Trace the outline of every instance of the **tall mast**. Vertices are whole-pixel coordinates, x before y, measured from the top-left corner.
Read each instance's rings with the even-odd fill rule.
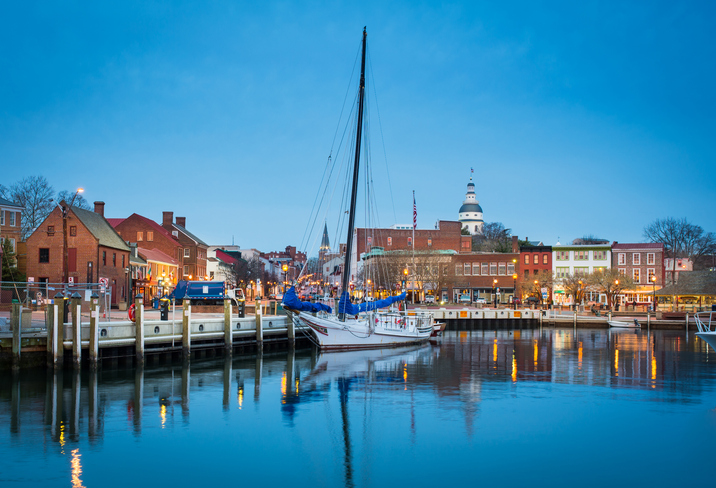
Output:
[[[351,269],[351,260],[353,241],[358,184],[360,153],[362,131],[365,83],[366,32],[366,29],[364,26],[362,45],[362,51],[361,70],[359,92],[359,99],[355,153],[350,210],[349,216],[346,252],[344,263],[344,272],[342,278],[342,294],[349,290],[349,286]],[[339,313],[339,320],[345,321],[345,313]]]

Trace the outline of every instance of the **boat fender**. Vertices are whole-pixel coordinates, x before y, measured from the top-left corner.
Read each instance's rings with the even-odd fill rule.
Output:
[[[135,322],[135,312],[136,306],[133,302],[128,309],[128,315],[129,319],[133,322]]]

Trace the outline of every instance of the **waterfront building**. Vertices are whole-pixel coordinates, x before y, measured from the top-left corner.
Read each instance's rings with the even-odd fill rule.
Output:
[[[69,283],[104,283],[111,288],[111,304],[126,304],[128,292],[129,262],[129,247],[104,217],[104,202],[94,202],[94,212],[68,205],[67,222],[67,266]],[[62,283],[64,268],[63,254],[64,243],[62,210],[57,205],[27,240],[27,272],[28,280],[40,283]]]
[[[483,219],[483,211],[476,197],[475,190],[475,186],[472,180],[472,175],[471,173],[469,184],[468,182],[466,197],[459,211],[458,221],[460,222],[461,228],[466,228],[471,235],[482,234],[484,222]]]
[[[520,277],[526,281],[530,280],[532,277],[537,276],[540,271],[547,271],[552,272],[552,246],[545,245],[538,241],[534,244],[530,243],[530,245],[520,246]]]
[[[207,268],[207,251],[209,246],[198,237],[186,229],[186,217],[177,217],[175,222],[173,212],[166,210],[163,214],[162,227],[170,233],[182,246],[182,260],[181,279],[188,280],[201,280],[208,279]]]
[[[716,303],[716,271],[704,270],[702,271],[692,271],[687,273],[683,273],[675,284],[669,284],[660,289],[655,292],[658,301],[657,310],[696,312],[706,310],[711,310]]]
[[[15,252],[17,249],[17,243],[21,241],[22,216],[23,206],[4,199],[0,197],[0,242],[7,239]],[[0,247],[0,253],[2,252]]]
[[[552,247],[552,267],[554,279],[553,302],[560,305],[573,305],[573,300],[571,296],[567,296],[564,289],[561,285],[561,280],[569,275],[586,275],[598,271],[612,268],[612,252],[610,243],[594,243],[592,244],[576,244],[564,245],[558,244]],[[606,296],[589,290],[585,295],[585,302],[593,301],[602,303],[606,303]]]
[[[612,267],[617,269],[621,273],[632,278],[635,285],[633,289],[625,290],[618,298],[618,303],[649,305],[653,304],[654,292],[664,286],[664,245],[660,243],[619,243],[615,241],[612,245]]]
[[[452,256],[452,263],[454,270],[454,277],[450,287],[449,296],[454,303],[471,303],[484,300],[485,304],[511,304],[516,296],[516,285],[520,276],[521,254],[519,249],[517,236],[512,236],[512,253],[493,253],[475,252],[456,254]]]
[[[665,285],[678,283],[682,273],[687,273],[693,271],[693,262],[688,258],[685,257],[681,258],[664,258],[664,272],[665,276],[664,281]]]

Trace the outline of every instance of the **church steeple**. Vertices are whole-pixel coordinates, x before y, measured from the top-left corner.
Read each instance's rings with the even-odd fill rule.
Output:
[[[322,240],[321,244],[319,248],[319,254],[323,253],[327,253],[330,252],[330,246],[328,233],[327,228],[327,223],[324,223],[324,228]]]

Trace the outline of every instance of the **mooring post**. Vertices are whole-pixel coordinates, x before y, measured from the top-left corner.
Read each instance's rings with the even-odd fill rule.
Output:
[[[99,307],[99,295],[95,292],[91,293],[90,318],[89,343],[89,349],[90,369],[96,369],[98,364],[98,329]]]
[[[71,295],[72,326],[73,328],[73,366],[78,369],[81,365],[81,296],[77,291]]]
[[[612,313],[610,310],[608,313],[608,322],[612,320]]]
[[[689,314],[688,311],[685,315],[685,328],[687,333],[688,333],[689,325]]]
[[[190,331],[191,311],[191,304],[186,298],[183,302],[182,332],[182,354],[184,359],[189,359],[191,351],[191,335]]]
[[[53,359],[54,367],[57,368],[62,366],[64,357],[64,321],[66,302],[64,295],[60,292],[54,296],[55,314],[55,319],[54,321],[56,325],[53,335]]]
[[[54,367],[56,356],[53,352],[56,350],[57,336],[57,305],[55,305],[55,300],[51,300],[46,306],[46,319],[47,341],[46,343],[47,347],[47,367]]]
[[[257,346],[260,350],[263,345],[263,322],[262,313],[261,300],[256,300],[256,308],[255,306],[256,311],[255,315],[256,325],[256,336]]]
[[[575,310],[573,318],[573,326],[576,331],[577,323],[577,311]]]
[[[231,326],[232,310],[231,298],[225,298],[224,301],[224,333],[225,349],[230,353],[232,350],[232,345],[233,343]]]
[[[288,344],[289,348],[295,348],[295,325],[293,320],[290,315],[286,315],[287,325],[287,334]]]
[[[12,303],[11,317],[12,339],[12,369],[19,369],[21,356],[21,333],[22,311],[22,305],[18,302],[16,303]]]
[[[135,296],[135,354],[138,364],[143,363],[145,354],[145,344],[144,321],[144,304],[143,294],[140,293]]]
[[[647,312],[647,326],[648,330],[650,328],[650,324],[651,316],[649,312]]]

